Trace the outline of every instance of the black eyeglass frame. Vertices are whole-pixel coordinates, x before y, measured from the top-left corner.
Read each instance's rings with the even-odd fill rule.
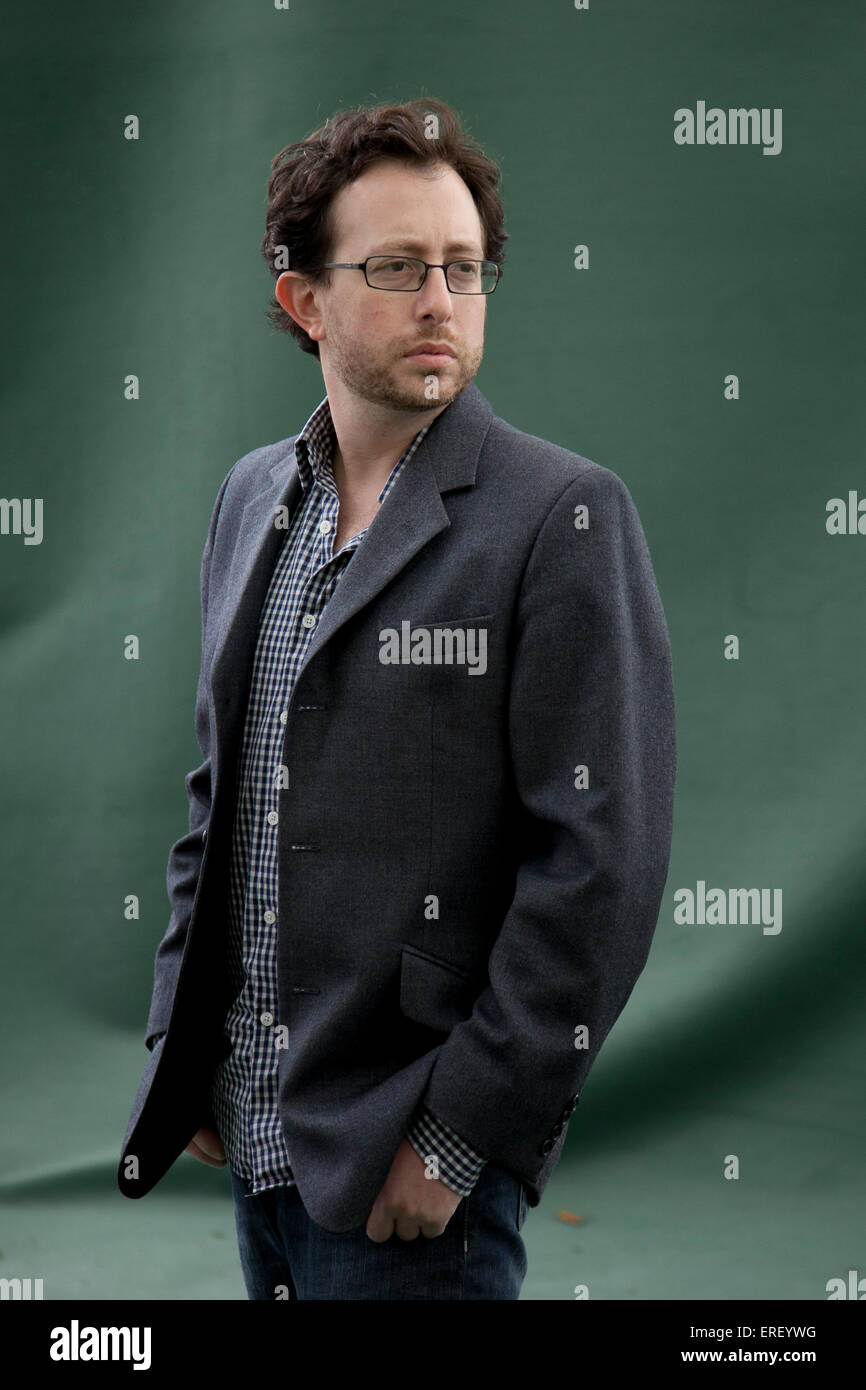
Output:
[[[497,287],[502,274],[502,267],[493,262],[469,257],[463,257],[443,265],[428,263],[419,258],[395,254],[379,253],[369,257],[362,263],[325,263],[321,269],[345,268],[363,269],[367,285],[383,292],[410,293],[419,292],[426,280],[430,268],[441,268],[445,274],[446,285],[450,293],[465,295],[488,295],[493,293]],[[370,260],[399,260],[424,266],[424,273],[419,285],[409,290],[391,288],[371,284],[367,275],[367,266]],[[448,271],[452,265],[468,264],[493,266],[496,272],[496,279],[490,290],[470,291],[453,290],[448,281]]]

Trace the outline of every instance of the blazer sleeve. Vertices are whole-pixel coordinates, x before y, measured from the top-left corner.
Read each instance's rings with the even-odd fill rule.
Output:
[[[195,732],[203,760],[200,766],[186,775],[185,784],[188,802],[189,830],[170,849],[166,875],[166,885],[171,910],[168,927],[155,956],[153,995],[146,1027],[146,1045],[151,1051],[159,1036],[167,1031],[203,857],[205,835],[211,808],[211,771],[210,722],[205,649],[210,565],[221,507],[232,469],[223,481],[214,506],[201,562],[200,579],[202,633],[202,649],[195,708]]]
[[[564,489],[540,527],[524,571],[517,602],[509,696],[509,747],[518,806],[514,835],[520,850],[514,895],[488,958],[487,980],[470,1013],[441,1045],[421,1102],[489,1160],[533,1178],[541,1171],[574,1106],[601,1045],[623,1008],[646,961],[667,876],[671,840],[675,767],[675,714],[669,636],[646,541],[629,489],[614,472],[592,463]]]

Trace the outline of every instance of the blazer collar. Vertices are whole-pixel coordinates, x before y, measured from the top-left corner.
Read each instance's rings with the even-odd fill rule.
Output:
[[[414,463],[422,456],[426,457],[440,493],[462,486],[474,484],[477,462],[484,438],[494,417],[492,408],[475,383],[471,382],[464,390],[433,422],[405,471],[410,475]],[[299,436],[294,436],[289,442],[289,450],[270,470],[271,483],[259,497],[287,487],[298,477],[294,445]],[[321,421],[322,401],[303,429],[309,430],[314,421]],[[255,504],[259,499],[254,497],[249,505]]]

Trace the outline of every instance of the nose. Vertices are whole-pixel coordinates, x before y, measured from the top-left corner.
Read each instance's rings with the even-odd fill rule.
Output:
[[[432,315],[438,320],[443,320],[452,314],[452,295],[447,285],[445,269],[431,266],[428,270],[423,284],[416,294],[417,301],[416,310],[418,316]]]

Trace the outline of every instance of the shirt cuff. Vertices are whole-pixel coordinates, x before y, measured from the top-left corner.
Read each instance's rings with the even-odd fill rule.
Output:
[[[422,1105],[415,1113],[406,1134],[407,1140],[423,1160],[434,1169],[430,1174],[452,1190],[464,1196],[468,1196],[478,1179],[487,1160],[476,1151],[452,1129]]]

